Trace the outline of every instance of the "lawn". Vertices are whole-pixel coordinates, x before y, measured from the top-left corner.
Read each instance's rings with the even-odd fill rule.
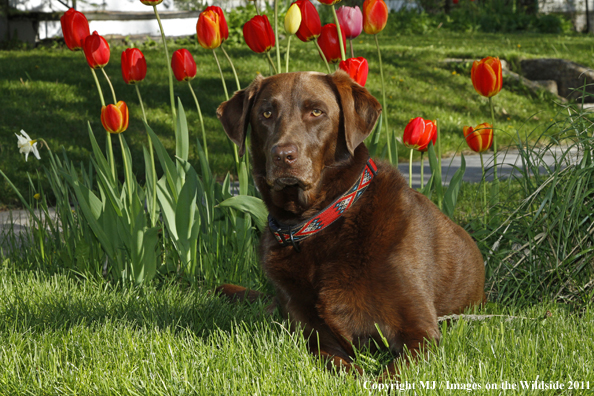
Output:
[[[66,274],[14,269],[15,263],[5,260],[0,267],[0,395],[273,395],[347,395],[368,394],[387,357],[360,352],[356,360],[366,371],[362,378],[327,372],[316,358],[309,354],[301,334],[291,335],[287,330],[287,324],[276,313],[272,318],[263,313],[263,305],[243,306],[228,304],[202,288],[188,288],[168,281],[159,286],[124,290],[97,280],[76,278]],[[428,358],[403,370],[401,384],[415,384],[415,390],[404,394],[431,395],[451,395],[450,386],[481,387],[472,394],[537,394],[539,390],[532,390],[533,381],[563,384],[564,390],[545,393],[570,395],[587,394],[587,390],[568,390],[569,386],[590,387],[589,393],[594,389],[594,351],[591,338],[594,333],[594,316],[591,305],[577,309],[563,304],[543,303],[534,306],[503,306],[491,303],[476,314],[495,316],[441,323],[442,339],[439,347],[431,347]],[[422,389],[421,383],[436,381],[436,389]],[[502,391],[504,381],[520,389]],[[531,389],[522,390],[522,381],[528,381]],[[389,394],[377,389],[370,394]],[[494,384],[497,390],[486,390]],[[465,389],[454,394],[467,394]]]
[[[474,92],[467,67],[453,68],[441,62],[448,57],[474,59],[492,55],[508,60],[512,68],[517,68],[517,60],[523,57],[557,57],[569,59],[587,66],[593,66],[594,38],[576,35],[515,34],[457,33],[438,29],[428,35],[404,35],[388,31],[380,34],[387,86],[389,126],[400,137],[408,120],[417,116],[440,121],[445,152],[466,150],[461,127],[490,121],[488,101]],[[0,168],[26,193],[28,184],[27,171],[35,181],[37,169],[47,164],[47,155],[39,162],[33,159],[26,163],[18,158],[15,133],[23,129],[34,138],[44,138],[55,152],[64,147],[71,160],[87,162],[90,151],[87,123],[91,125],[102,145],[104,140],[99,117],[100,105],[94,81],[81,53],[62,48],[43,48],[0,52]],[[221,178],[232,168],[233,160],[231,147],[215,115],[216,108],[225,99],[219,75],[211,52],[203,49],[193,40],[185,39],[170,43],[170,51],[184,47],[194,54],[199,70],[193,84],[204,114],[213,171]],[[521,87],[504,80],[504,90],[494,99],[500,146],[513,144],[516,135],[545,131],[559,111],[548,95],[532,93]],[[146,79],[140,86],[148,114],[148,122],[172,152],[174,146],[165,63],[159,44],[149,41],[139,46],[146,55],[149,71]],[[131,147],[136,173],[143,177],[142,147],[147,141],[141,119],[142,114],[134,88],[125,85],[120,76],[120,53],[126,48],[113,41],[111,61],[106,69],[113,82],[117,97],[130,105],[130,126],[125,135]],[[243,88],[259,73],[268,75],[268,65],[264,57],[253,53],[244,45],[228,43],[228,51],[236,65]],[[367,57],[370,65],[370,75],[366,86],[377,98],[382,97],[376,50],[373,38],[363,35],[354,41],[355,55]],[[325,70],[312,44],[293,40],[291,48],[291,70]],[[175,95],[180,97],[188,113],[192,139],[201,135],[193,97],[185,83],[175,83]],[[0,183],[0,205],[16,204],[18,199],[3,179]],[[223,55],[219,53],[230,93],[236,88],[231,70]],[[99,72],[105,95],[109,101],[109,88]],[[407,158],[404,148],[400,147],[401,160]],[[193,146],[190,159],[196,161],[196,152]]]

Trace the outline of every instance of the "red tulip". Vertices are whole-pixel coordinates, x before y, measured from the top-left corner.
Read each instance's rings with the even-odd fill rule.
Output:
[[[171,64],[172,69],[175,76],[178,81],[189,81],[193,79],[196,75],[197,71],[197,67],[194,59],[190,52],[186,49],[179,49],[173,53]]]
[[[257,53],[261,53],[269,51],[275,44],[275,36],[267,16],[263,16],[257,15],[244,24],[243,29],[243,33],[246,43],[251,50]]]
[[[318,44],[320,47],[327,61],[331,63],[334,63],[341,60],[341,54],[336,26],[335,24],[327,24],[322,27],[321,33],[317,40]],[[342,40],[344,49],[346,53],[346,38],[344,32],[345,31],[341,31],[343,40]]]
[[[317,10],[313,4],[308,0],[298,0],[292,4],[297,4],[301,12],[302,20],[296,35],[301,41],[306,42],[317,39],[321,32],[321,21]]]
[[[481,95],[487,97],[491,97],[499,93],[502,87],[502,70],[501,63],[498,57],[496,58],[488,56],[480,61],[474,61],[471,71],[471,80],[476,91]]]
[[[122,74],[124,81],[128,84],[134,84],[143,81],[146,76],[147,70],[147,66],[145,58],[142,52],[136,48],[129,48],[122,52],[121,61]]]
[[[363,19],[361,9],[357,6],[353,7],[341,6],[336,12],[341,28],[345,33],[346,39],[353,39],[357,37],[361,34],[363,27]]]
[[[363,14],[363,30],[368,34],[376,34],[382,31],[386,25],[389,11],[387,6],[383,0],[364,0],[362,12]]]
[[[453,5],[454,4],[458,4],[459,2],[459,0],[452,0]]]
[[[105,66],[109,62],[110,56],[110,47],[107,41],[95,31],[85,39],[83,47],[84,53],[87,61],[90,67],[94,69],[101,68]]]
[[[101,121],[103,125],[107,132],[114,134],[118,134],[124,132],[128,127],[129,115],[127,106],[125,102],[120,101],[115,105],[111,104],[102,107],[101,112]]]
[[[356,58],[350,58],[345,61],[341,61],[339,64],[340,69],[346,71],[353,80],[362,86],[364,86],[366,82],[368,75],[368,69],[369,71],[368,63],[366,59],[362,57]]]
[[[463,132],[467,142],[468,146],[474,151],[478,153],[484,152],[490,148],[493,142],[493,130],[491,125],[487,123],[483,123],[474,128],[465,126],[463,128]]]
[[[82,49],[86,37],[90,35],[90,33],[88,21],[84,14],[75,10],[71,7],[60,19],[63,34],[66,45],[71,50],[78,50]]]
[[[409,148],[423,152],[426,152],[431,141],[435,144],[437,137],[437,130],[436,126],[432,121],[424,119],[420,117],[416,117],[409,122],[404,131],[402,140],[404,145]]]
[[[155,6],[161,3],[162,3],[163,0],[140,0],[142,4],[148,5],[151,6]]]

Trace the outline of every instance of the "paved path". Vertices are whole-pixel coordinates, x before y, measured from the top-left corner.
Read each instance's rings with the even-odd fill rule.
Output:
[[[11,212],[5,211],[0,213],[0,246],[4,244],[6,238],[4,235],[11,230],[19,233],[29,226],[30,222],[27,210],[16,210]],[[521,158],[516,150],[498,154],[498,175],[503,178],[509,177],[512,173],[519,174],[514,168],[514,166],[521,166]],[[469,155],[465,156],[466,162],[466,171],[463,180],[469,182],[481,182],[482,174],[479,155]],[[460,165],[461,161],[461,157],[457,156],[455,157],[442,159],[442,172],[446,185]],[[559,158],[563,152],[559,147],[548,152],[540,158],[541,164],[541,170],[544,170],[545,164],[549,166],[555,163],[555,157]],[[484,154],[485,167],[488,169],[487,174],[487,180],[493,180],[493,155],[492,154]],[[420,188],[420,162],[413,162],[413,188]],[[428,160],[424,160],[424,170],[425,184],[429,179],[431,174]],[[399,169],[408,181],[408,163],[399,163]],[[570,152],[571,162],[574,162],[580,157],[575,149]],[[51,210],[52,215],[56,213],[51,208]],[[532,159],[533,163],[538,159]]]

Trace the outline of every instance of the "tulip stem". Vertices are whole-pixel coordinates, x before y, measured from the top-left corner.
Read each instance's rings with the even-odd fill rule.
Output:
[[[157,221],[156,214],[156,172],[154,156],[152,140],[149,135],[148,138],[150,156],[151,160],[152,172],[152,176],[150,181],[152,190],[152,201],[150,209],[150,216],[153,228],[155,226]],[[143,103],[138,84],[134,84],[142,110],[144,122],[148,125],[145,109]]]
[[[421,185],[420,183],[421,189],[424,187],[424,152],[421,152]]]
[[[329,65],[327,60],[322,50],[317,41],[317,39],[315,39],[313,40],[320,54],[320,55],[324,61],[329,75],[330,74],[333,73],[332,72]]]
[[[440,126],[439,119],[436,119],[436,123],[437,143],[437,149],[439,173],[440,178],[439,178],[443,183],[442,174],[442,168],[441,147],[441,143]],[[442,194],[438,195],[438,207],[442,210]]]
[[[278,74],[278,72],[270,55],[269,51],[266,51],[266,54],[270,64],[271,65],[274,72],[274,74]]]
[[[494,179],[496,183],[498,181],[497,172],[497,140],[495,132],[495,125],[494,108],[492,100],[492,97],[489,97],[489,103],[491,112],[492,126],[491,124],[493,135],[493,140],[494,162]]]
[[[350,43],[351,57],[354,58],[353,42],[352,38],[351,40],[350,38],[349,43]]]
[[[196,96],[190,81],[187,81],[191,92],[193,97],[194,98],[198,113],[202,131],[204,153],[205,153],[206,160],[208,163],[208,150],[206,136],[203,118],[200,107],[199,102]]]
[[[288,74],[289,70],[289,63],[290,45],[292,35],[289,35],[288,38],[287,48],[286,59],[286,71]]]
[[[112,93],[114,104],[117,104],[117,100],[113,86],[104,68],[101,68],[102,71],[107,81]]]
[[[97,86],[100,99],[102,106],[105,106],[105,102],[101,87],[99,81],[93,68],[90,68]]]
[[[331,5],[332,12],[334,17],[334,19],[336,26],[338,35],[339,47],[340,47],[341,59],[342,61],[346,61],[345,46],[345,42],[344,44],[340,25],[334,5]]]
[[[261,15],[258,7],[258,0],[255,0],[254,3],[254,4],[256,11],[257,15]]]
[[[241,88],[237,73],[233,63],[231,59],[226,51],[223,46],[222,44],[220,47],[226,57],[228,61],[231,66],[235,79],[237,87],[237,90],[241,90]]]
[[[227,100],[229,100],[229,96],[225,81],[224,76],[220,63],[216,54],[215,49],[213,49],[213,54],[219,70],[226,99]]]
[[[114,182],[116,178],[115,173],[115,164],[112,145],[111,134],[107,131],[107,140],[108,154],[111,171]],[[95,71],[92,67],[91,71],[95,80],[98,90],[102,106],[105,107],[105,102],[101,87]]]
[[[487,207],[487,196],[486,183],[485,172],[484,168],[483,155],[481,151],[479,154],[480,155],[482,174],[483,194],[483,214],[484,222],[486,225]]]
[[[174,94],[173,81],[173,77],[171,65],[171,59],[170,59],[167,45],[163,27],[161,21],[156,5],[153,6],[154,11],[160,30],[165,52],[166,60],[166,66],[168,71],[170,91],[170,99],[172,111],[174,129],[177,133],[177,126],[175,105]]]
[[[275,31],[274,29],[275,37],[276,56],[277,58],[278,70],[282,73],[281,61],[280,50],[279,42],[278,29],[278,4],[279,0],[275,0],[274,3],[274,17]]]
[[[388,115],[386,98],[386,94],[384,78],[382,62],[380,47],[378,39],[377,34],[374,35],[378,52],[378,56],[380,68],[380,73],[382,89],[383,101],[382,105],[384,106],[382,110],[383,114],[383,118],[385,121],[385,123],[387,137],[389,132],[388,121]],[[390,163],[394,163],[392,156],[391,144],[389,136],[387,140],[388,151],[388,155]]]
[[[411,147],[410,151],[409,162],[409,187],[412,188],[412,168],[413,154],[413,150]]]

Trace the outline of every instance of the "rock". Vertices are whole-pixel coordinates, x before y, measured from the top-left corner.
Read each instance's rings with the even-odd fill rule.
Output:
[[[570,61],[562,59],[552,59],[544,58],[542,59],[526,59],[521,61],[522,74],[527,78],[531,80],[554,80],[557,85],[559,95],[569,99],[581,100],[582,87],[587,83],[586,92],[590,94],[583,99],[587,102],[594,102],[594,85],[594,70]]]
[[[538,84],[544,89],[556,95],[558,95],[558,86],[556,81],[554,80],[534,80],[534,82]]]

